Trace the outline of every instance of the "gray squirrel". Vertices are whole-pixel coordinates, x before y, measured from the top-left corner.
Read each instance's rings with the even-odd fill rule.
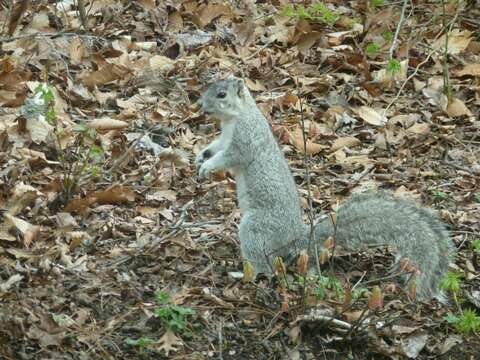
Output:
[[[393,245],[398,250],[397,264],[400,258],[406,259],[420,272],[416,284],[417,298],[424,300],[434,297],[444,301],[439,285],[454,257],[455,251],[445,226],[430,210],[418,207],[408,201],[395,199],[386,193],[378,192],[353,196],[336,211],[336,229],[329,217],[314,226],[316,246],[309,246],[310,228],[303,221],[299,197],[294,180],[286,160],[277,143],[267,121],[258,108],[243,80],[232,77],[212,83],[199,100],[203,112],[221,121],[221,135],[198,153],[195,162],[201,179],[212,172],[228,169],[235,178],[239,205],[242,215],[239,227],[239,236],[243,258],[252,264],[256,273],[271,273],[273,260],[277,255],[285,258],[298,255],[302,249],[310,249],[310,259],[316,256],[314,249],[321,249],[323,242],[333,235],[335,243],[345,248],[355,249],[370,245]]]

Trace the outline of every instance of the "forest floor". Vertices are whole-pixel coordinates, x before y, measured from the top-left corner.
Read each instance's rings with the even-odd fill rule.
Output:
[[[85,5],[84,17],[71,1],[16,1],[0,3],[0,359],[480,359],[480,6],[478,1],[306,1],[114,0],[76,1]],[[241,216],[236,205],[235,183],[229,174],[218,174],[207,181],[198,181],[193,160],[198,151],[215,136],[219,126],[194,105],[210,80],[230,74],[243,77],[269,122],[292,168],[307,216],[310,192],[315,217],[329,214],[352,193],[368,189],[383,189],[436,210],[448,228],[459,254],[449,272],[450,303],[412,301],[414,287],[391,287],[389,268],[395,258],[389,248],[340,252],[322,268],[323,277],[307,281],[289,272],[287,276],[244,283],[237,227]],[[302,119],[308,142],[303,146]],[[305,174],[309,167],[310,188]]]

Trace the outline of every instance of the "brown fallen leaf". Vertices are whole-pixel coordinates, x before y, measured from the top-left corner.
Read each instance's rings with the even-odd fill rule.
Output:
[[[116,80],[123,79],[129,74],[131,73],[131,70],[124,66],[113,64],[106,64],[101,68],[97,71],[91,72],[85,76],[81,77],[82,82],[89,88],[91,89],[97,86],[101,86],[109,83]]]
[[[471,112],[464,103],[464,102],[457,98],[451,98],[451,99],[446,109],[446,113],[451,117],[469,116],[473,116]]]
[[[90,193],[86,197],[82,198],[72,199],[67,205],[64,209],[65,212],[74,213],[81,213],[85,212],[87,208],[96,203],[103,205],[115,205],[135,201],[135,193],[129,187],[121,186],[116,185],[107,190]]]
[[[318,39],[322,37],[322,33],[320,32],[312,31],[312,32],[304,34],[302,34],[299,38],[296,43],[297,49],[301,52],[303,52],[311,48],[315,43]]]
[[[359,310],[357,311],[348,311],[343,313],[342,315],[344,320],[349,323],[354,323],[360,319],[364,314],[364,312],[363,310]]]
[[[373,310],[378,309],[382,309],[383,307],[383,295],[381,290],[379,286],[374,286],[370,295],[368,299],[368,309]]]
[[[159,340],[158,343],[159,344],[158,349],[164,351],[167,357],[168,355],[169,357],[170,352],[175,352],[179,350],[179,348],[183,346],[183,343],[180,338],[178,338],[169,328]]]
[[[455,75],[459,77],[464,76],[473,76],[480,77],[480,63],[473,63],[471,64],[466,64],[463,68],[459,70],[454,72]]]
[[[67,334],[65,331],[60,333],[52,334],[49,333],[40,329],[34,325],[28,331],[26,335],[32,339],[38,340],[39,346],[44,347],[53,346],[58,347],[62,344],[63,340]]]
[[[77,65],[81,64],[83,59],[86,55],[86,48],[84,43],[80,37],[74,37],[69,44],[69,53],[72,63]]]
[[[138,3],[146,9],[149,10],[154,10],[156,6],[156,1],[154,0],[137,0]]]
[[[174,32],[182,30],[184,24],[182,16],[179,11],[172,11],[168,16],[168,21],[167,30],[171,32]]]
[[[425,135],[429,133],[430,133],[430,125],[426,123],[417,123],[407,129],[406,132],[409,133],[421,135]]]
[[[25,247],[28,248],[32,241],[36,239],[40,232],[40,226],[31,224],[24,220],[6,213],[5,215],[6,223],[9,224],[17,230],[22,234]]]
[[[131,188],[123,186],[115,186],[105,191],[96,192],[91,196],[94,196],[99,204],[103,205],[108,204],[113,205],[131,202],[135,201],[135,193]]]
[[[458,29],[454,29],[454,30],[448,33],[448,49],[447,47],[448,54],[458,54],[465,50],[473,38],[472,36],[472,32],[467,30],[463,31]],[[445,45],[445,33],[431,45],[435,49],[443,49]]]
[[[14,187],[12,196],[9,200],[7,204],[7,210],[10,215],[16,215],[22,211],[26,207],[30,204],[34,202],[41,194],[40,192],[33,187],[20,182]]]
[[[87,124],[87,127],[90,128],[103,131],[113,130],[126,128],[129,124],[126,122],[119,120],[108,118],[102,118],[100,119],[96,119],[92,121]]]
[[[360,107],[355,110],[354,110],[361,119],[362,119],[369,124],[377,126],[384,126],[387,122],[387,118],[376,110],[368,106],[360,106]]]
[[[330,149],[331,152],[333,152],[344,147],[353,147],[361,144],[360,140],[354,137],[343,137],[335,140]]]
[[[244,261],[243,266],[243,271],[244,275],[242,280],[244,283],[248,283],[254,280],[256,274],[252,264],[250,262],[246,261]]]
[[[225,4],[209,4],[201,9],[198,15],[198,19],[201,27],[204,27],[210,23],[214,19],[221,16],[231,16],[232,12],[231,8]]]
[[[306,143],[306,147],[304,147],[304,144],[302,130],[298,128],[291,133],[290,132],[290,137],[289,141],[297,150],[301,152],[305,152],[308,154],[312,155],[320,153],[324,149],[328,148],[328,146],[321,145],[313,142],[307,139]]]

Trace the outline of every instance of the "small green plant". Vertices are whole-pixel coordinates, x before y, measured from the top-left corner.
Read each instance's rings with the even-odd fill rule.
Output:
[[[154,177],[150,174],[146,174],[148,175],[144,175],[143,180],[144,183],[147,184],[151,184],[154,179]]]
[[[385,31],[382,35],[386,42],[390,42],[392,41],[394,37],[394,33],[390,31]]]
[[[475,202],[480,203],[480,193],[476,193],[474,196],[474,198]]]
[[[444,317],[444,320],[451,324],[463,335],[467,335],[473,332],[476,333],[480,331],[480,317],[475,311],[470,309],[466,309],[461,316],[451,315]]]
[[[280,12],[281,15],[289,17],[297,17],[297,18],[309,21],[323,23],[332,26],[341,18],[338,14],[331,10],[324,4],[320,2],[321,3],[314,3],[307,7],[302,6],[302,5],[295,7],[289,4],[289,5],[284,6]]]
[[[292,5],[288,4],[289,5],[285,5],[280,12],[281,15],[284,16],[289,17],[293,17],[296,15],[295,10],[295,9]]]
[[[480,254],[480,239],[477,239],[472,242],[473,250],[478,253]]]
[[[338,300],[343,299],[344,294],[344,290],[341,283],[337,278],[329,276],[321,276],[317,279],[315,288],[314,293],[317,299],[321,300],[327,298],[329,292],[334,291]]]
[[[65,203],[71,199],[82,177],[88,173],[94,177],[98,176],[98,169],[96,165],[103,160],[103,149],[95,144],[97,135],[95,130],[88,127],[80,123],[75,125],[73,131],[74,135],[74,140],[73,145],[62,145],[63,140],[65,133],[63,126],[59,123],[54,107],[55,103],[55,97],[51,88],[46,84],[41,84],[34,90],[34,102],[41,105],[39,106],[40,112],[39,117],[43,117],[54,129],[54,133],[57,143],[58,160],[60,161],[62,172],[62,180],[61,178],[63,201]]]
[[[443,200],[447,198],[448,196],[448,194],[444,192],[439,190],[434,189],[430,191],[434,196],[437,201]]]
[[[401,69],[401,65],[400,62],[396,59],[390,59],[386,67],[387,72],[393,75],[394,74],[399,73]]]
[[[131,346],[138,347],[140,353],[143,353],[146,348],[151,345],[155,343],[155,341],[149,338],[145,337],[140,337],[142,338],[136,339],[127,338],[125,341],[126,344]]]
[[[370,2],[372,7],[382,7],[384,4],[384,0],[371,0]]]
[[[459,273],[449,271],[444,278],[441,283],[441,288],[450,292],[455,295],[455,296],[459,294],[460,290],[460,285],[462,281],[463,275]]]
[[[368,56],[373,57],[378,53],[381,47],[380,45],[374,42],[372,43],[370,43],[366,46],[365,51]]]
[[[192,322],[197,313],[194,310],[188,307],[178,306],[171,303],[170,296],[166,293],[158,290],[155,294],[157,302],[162,306],[155,309],[154,313],[156,317],[160,319],[163,325],[174,332],[187,337],[192,337],[192,330],[198,327],[199,324]]]

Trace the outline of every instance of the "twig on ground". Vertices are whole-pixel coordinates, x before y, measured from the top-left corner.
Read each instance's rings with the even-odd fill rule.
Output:
[[[72,32],[64,32],[46,33],[38,32],[36,33],[16,36],[14,37],[8,37],[0,38],[0,43],[24,39],[40,37],[48,37],[52,38],[66,36],[64,37],[69,37],[76,36],[86,38],[91,38],[99,40],[107,41],[107,39],[94,35],[84,34],[80,34]]]

